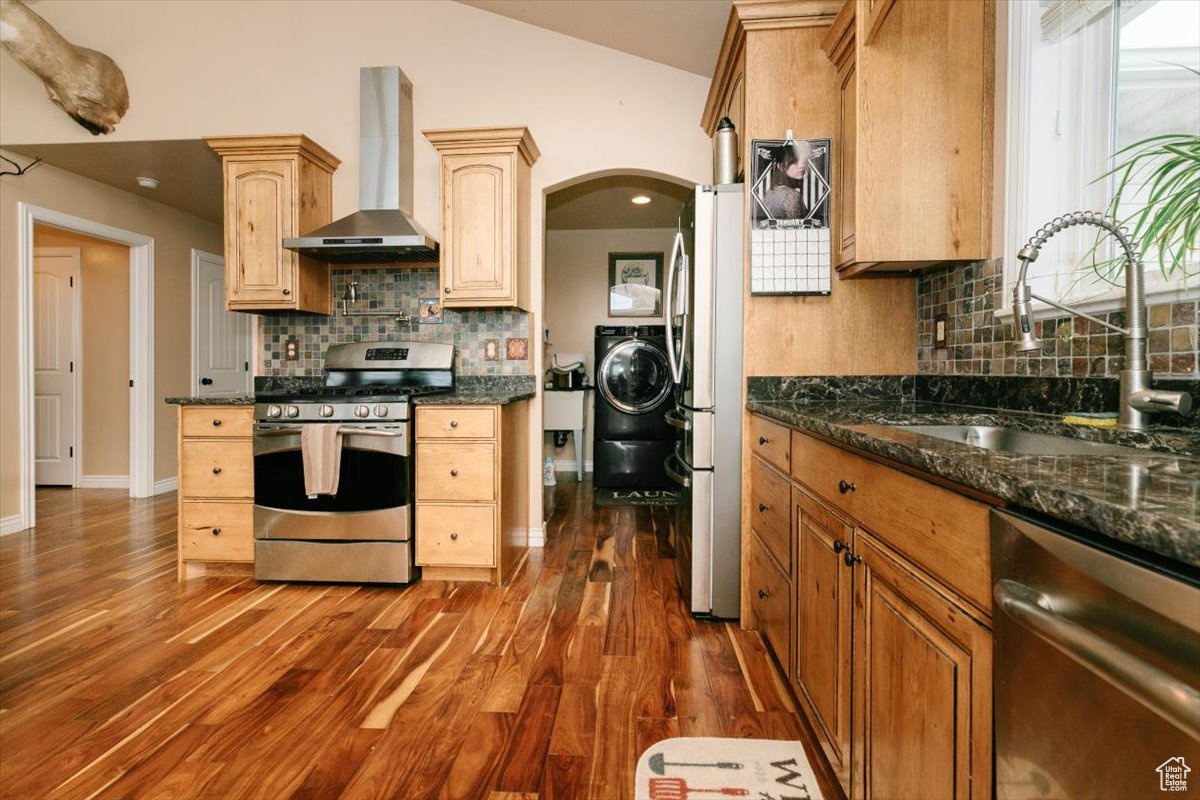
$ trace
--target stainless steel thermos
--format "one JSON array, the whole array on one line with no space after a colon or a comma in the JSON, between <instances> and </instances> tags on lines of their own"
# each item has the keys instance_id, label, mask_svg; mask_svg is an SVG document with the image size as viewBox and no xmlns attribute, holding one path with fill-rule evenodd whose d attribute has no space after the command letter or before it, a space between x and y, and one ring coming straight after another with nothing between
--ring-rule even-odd
<instances>
[{"instance_id":1,"label":"stainless steel thermos","mask_svg":"<svg viewBox=\"0 0 1200 800\"><path fill-rule=\"evenodd\" d=\"M737 133L734 125L728 117L724 117L719 121L714 140L714 183L719 184L731 184L737 182L738 164L738 154Z\"/></svg>"}]
</instances>

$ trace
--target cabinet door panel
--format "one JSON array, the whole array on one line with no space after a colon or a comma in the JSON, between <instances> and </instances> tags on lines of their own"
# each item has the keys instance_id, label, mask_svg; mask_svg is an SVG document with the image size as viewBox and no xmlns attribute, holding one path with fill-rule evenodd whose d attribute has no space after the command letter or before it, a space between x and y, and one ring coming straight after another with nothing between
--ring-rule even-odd
<instances>
[{"instance_id":1,"label":"cabinet door panel","mask_svg":"<svg viewBox=\"0 0 1200 800\"><path fill-rule=\"evenodd\" d=\"M837 201L835 266L853 262L855 253L857 158L856 144L857 140L857 103L856 72L852 61L848 70L841 75L841 83L839 118L839 129L841 136L841 146L838 158L839 171Z\"/></svg>"},{"instance_id":2,"label":"cabinet door panel","mask_svg":"<svg viewBox=\"0 0 1200 800\"><path fill-rule=\"evenodd\" d=\"M792 591L790 581L775 563L756 534L752 534L749 555L748 576L750 597L751 625L761 630L765 639L782 665L790 674L791 652L791 642L789 638Z\"/></svg>"},{"instance_id":3,"label":"cabinet door panel","mask_svg":"<svg viewBox=\"0 0 1200 800\"><path fill-rule=\"evenodd\" d=\"M991 795L991 635L951 601L912 574L877 541L858 530L854 550L863 561L855 568L854 623L855 675L853 769L853 797L922 798L985 798Z\"/></svg>"},{"instance_id":4,"label":"cabinet door panel","mask_svg":"<svg viewBox=\"0 0 1200 800\"><path fill-rule=\"evenodd\" d=\"M232 234L232 269L226 269L234 284L226 289L228 297L239 301L292 302L295 253L281 249L281 239L292 234L294 166L289 160L248 164L233 163L229 164L234 222Z\"/></svg>"},{"instance_id":5,"label":"cabinet door panel","mask_svg":"<svg viewBox=\"0 0 1200 800\"><path fill-rule=\"evenodd\" d=\"M446 286L450 291L445 299L447 306L468 299L496 299L512 297L512 201L505 202L510 191L512 160L508 155L493 156L446 156L444 164L446 179L444 212L447 216L447 230L451 231L444 276Z\"/></svg>"},{"instance_id":6,"label":"cabinet door panel","mask_svg":"<svg viewBox=\"0 0 1200 800\"><path fill-rule=\"evenodd\" d=\"M806 706L824 750L845 791L849 792L851 695L851 633L852 571L842 561L852 539L853 529L801 488L794 487L794 521L797 538L795 680L799 695Z\"/></svg>"}]
</instances>

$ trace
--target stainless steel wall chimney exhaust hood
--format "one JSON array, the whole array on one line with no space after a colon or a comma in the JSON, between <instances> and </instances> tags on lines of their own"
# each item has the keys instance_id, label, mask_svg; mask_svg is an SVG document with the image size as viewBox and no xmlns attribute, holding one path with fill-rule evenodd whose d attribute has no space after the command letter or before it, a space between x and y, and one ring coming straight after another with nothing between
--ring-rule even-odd
<instances>
[{"instance_id":1,"label":"stainless steel wall chimney exhaust hood","mask_svg":"<svg viewBox=\"0 0 1200 800\"><path fill-rule=\"evenodd\" d=\"M413 189L413 148L412 83L398 67L366 67L360 69L360 147L359 152L360 210L300 237L283 239L283 247L331 264L438 262L438 242L412 219Z\"/></svg>"}]
</instances>

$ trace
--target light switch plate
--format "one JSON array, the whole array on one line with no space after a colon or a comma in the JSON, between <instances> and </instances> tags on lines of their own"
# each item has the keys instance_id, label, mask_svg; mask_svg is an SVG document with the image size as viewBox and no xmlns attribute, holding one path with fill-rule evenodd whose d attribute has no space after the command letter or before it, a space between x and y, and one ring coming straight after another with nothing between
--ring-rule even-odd
<instances>
[{"instance_id":1,"label":"light switch plate","mask_svg":"<svg viewBox=\"0 0 1200 800\"><path fill-rule=\"evenodd\" d=\"M945 314L940 314L935 319L934 333L935 335L935 347L939 349L948 347L947 338L947 318Z\"/></svg>"}]
</instances>

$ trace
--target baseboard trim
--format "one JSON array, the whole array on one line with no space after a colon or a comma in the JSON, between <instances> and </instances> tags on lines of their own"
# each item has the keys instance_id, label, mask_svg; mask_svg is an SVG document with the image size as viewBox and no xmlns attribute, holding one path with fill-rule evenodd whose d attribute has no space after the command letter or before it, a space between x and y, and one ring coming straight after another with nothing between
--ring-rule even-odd
<instances>
[{"instance_id":1,"label":"baseboard trim","mask_svg":"<svg viewBox=\"0 0 1200 800\"><path fill-rule=\"evenodd\" d=\"M573 473L577 471L578 465L577 460L573 459L555 459L554 463L556 472L569 472ZM584 460L584 473L593 472L593 460Z\"/></svg>"},{"instance_id":2,"label":"baseboard trim","mask_svg":"<svg viewBox=\"0 0 1200 800\"><path fill-rule=\"evenodd\" d=\"M130 479L128 475L81 475L78 480L76 488L87 489L128 489L130 485Z\"/></svg>"},{"instance_id":3,"label":"baseboard trim","mask_svg":"<svg viewBox=\"0 0 1200 800\"><path fill-rule=\"evenodd\" d=\"M28 529L23 514L18 513L4 518L0 518L0 536L4 536L20 532Z\"/></svg>"},{"instance_id":4,"label":"baseboard trim","mask_svg":"<svg viewBox=\"0 0 1200 800\"><path fill-rule=\"evenodd\" d=\"M536 547L541 548L545 546L546 540L546 524L544 521L540 527L528 529L528 543L530 547Z\"/></svg>"},{"instance_id":5,"label":"baseboard trim","mask_svg":"<svg viewBox=\"0 0 1200 800\"><path fill-rule=\"evenodd\" d=\"M155 482L153 486L153 494L158 495L178 490L178 477L173 477Z\"/></svg>"}]
</instances>

